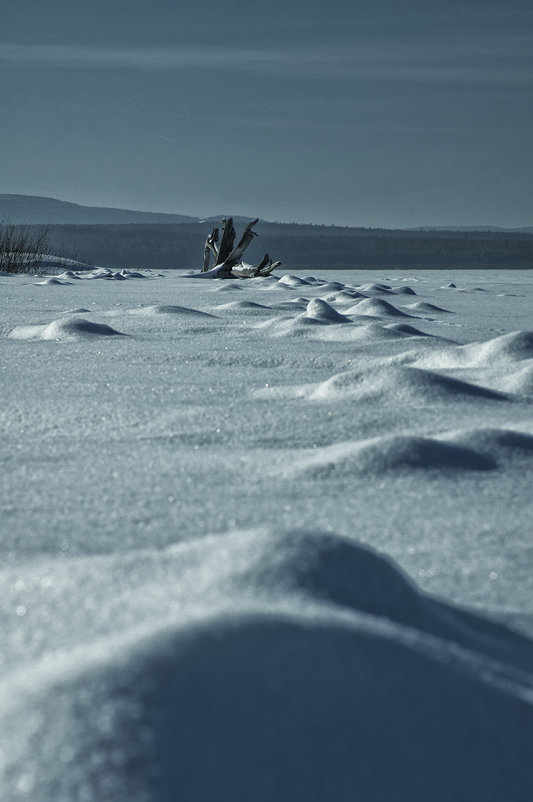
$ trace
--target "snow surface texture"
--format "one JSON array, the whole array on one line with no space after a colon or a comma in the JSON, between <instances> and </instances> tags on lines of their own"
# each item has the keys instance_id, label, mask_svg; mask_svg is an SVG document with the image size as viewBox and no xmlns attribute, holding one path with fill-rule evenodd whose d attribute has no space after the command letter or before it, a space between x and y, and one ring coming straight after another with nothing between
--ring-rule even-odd
<instances>
[{"instance_id":1,"label":"snow surface texture","mask_svg":"<svg viewBox=\"0 0 533 802\"><path fill-rule=\"evenodd\" d=\"M181 274L102 270L47 276L1 276L2 565L0 580L3 637L0 652L0 799L4 802L149 802L284 801L530 802L533 797L533 556L530 537L533 514L533 276L528 272L325 273L238 281L199 281Z\"/></svg>"}]
</instances>

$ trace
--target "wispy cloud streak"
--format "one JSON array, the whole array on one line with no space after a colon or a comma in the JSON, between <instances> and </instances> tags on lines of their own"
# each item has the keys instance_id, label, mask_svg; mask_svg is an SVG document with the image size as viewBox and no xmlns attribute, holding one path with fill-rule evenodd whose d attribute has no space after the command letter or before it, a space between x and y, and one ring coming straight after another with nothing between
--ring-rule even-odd
<instances>
[{"instance_id":1,"label":"wispy cloud streak","mask_svg":"<svg viewBox=\"0 0 533 802\"><path fill-rule=\"evenodd\" d=\"M524 36L475 43L456 41L425 44L395 43L357 43L350 47L315 46L276 48L234 48L194 46L124 48L120 47L78 46L67 44L54 45L0 44L0 64L22 67L44 66L62 68L169 70L175 71L191 69L253 71L265 74L290 76L303 79L321 77L354 81L373 81L439 83L464 83L529 86L533 84L533 40Z\"/></svg>"}]
</instances>

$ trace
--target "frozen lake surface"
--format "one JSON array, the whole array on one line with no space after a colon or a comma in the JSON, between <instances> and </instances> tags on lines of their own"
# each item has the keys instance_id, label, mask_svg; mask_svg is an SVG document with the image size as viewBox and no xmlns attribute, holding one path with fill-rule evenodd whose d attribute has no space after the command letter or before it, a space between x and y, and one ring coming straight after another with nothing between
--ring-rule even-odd
<instances>
[{"instance_id":1,"label":"frozen lake surface","mask_svg":"<svg viewBox=\"0 0 533 802\"><path fill-rule=\"evenodd\" d=\"M175 272L94 271L53 276L0 276L2 476L0 703L2 709L0 798L6 802L122 802L315 800L515 802L533 799L533 544L533 271L328 271L241 281L200 280Z\"/></svg>"}]
</instances>

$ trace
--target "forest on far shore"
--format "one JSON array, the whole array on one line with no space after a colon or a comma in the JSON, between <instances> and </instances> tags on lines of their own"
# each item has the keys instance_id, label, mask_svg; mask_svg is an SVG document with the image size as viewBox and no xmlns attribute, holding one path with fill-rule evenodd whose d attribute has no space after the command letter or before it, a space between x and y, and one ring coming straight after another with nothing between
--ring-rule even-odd
<instances>
[{"instance_id":1,"label":"forest on far shore","mask_svg":"<svg viewBox=\"0 0 533 802\"><path fill-rule=\"evenodd\" d=\"M246 252L246 262L260 263L264 253L268 252L273 260L281 260L284 269L304 269L381 268L519 268L533 268L533 234L520 232L396 230L261 222L256 225L258 236ZM205 239L212 229L212 223L185 223L181 224L48 225L48 241L55 252L65 252L93 265L121 268L144 269L201 269ZM237 238L241 235L242 224L236 224Z\"/></svg>"}]
</instances>

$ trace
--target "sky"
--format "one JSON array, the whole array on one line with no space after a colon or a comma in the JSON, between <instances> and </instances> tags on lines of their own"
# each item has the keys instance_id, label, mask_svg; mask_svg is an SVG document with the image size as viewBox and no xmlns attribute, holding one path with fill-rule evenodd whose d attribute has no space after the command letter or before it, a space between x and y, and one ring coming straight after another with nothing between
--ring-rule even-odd
<instances>
[{"instance_id":1,"label":"sky","mask_svg":"<svg viewBox=\"0 0 533 802\"><path fill-rule=\"evenodd\" d=\"M267 4L236 0L92 0L4 0L0 36L0 192L48 196L83 204L195 215L244 214L271 220L362 226L486 225L529 226L533 224L533 7L530 0L425 0L270 0Z\"/></svg>"}]
</instances>

